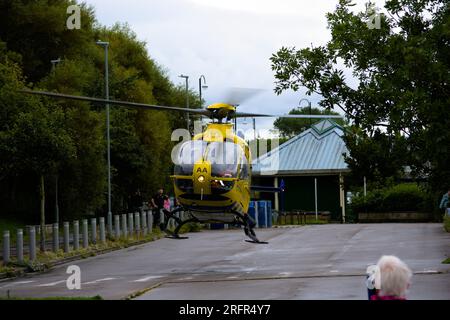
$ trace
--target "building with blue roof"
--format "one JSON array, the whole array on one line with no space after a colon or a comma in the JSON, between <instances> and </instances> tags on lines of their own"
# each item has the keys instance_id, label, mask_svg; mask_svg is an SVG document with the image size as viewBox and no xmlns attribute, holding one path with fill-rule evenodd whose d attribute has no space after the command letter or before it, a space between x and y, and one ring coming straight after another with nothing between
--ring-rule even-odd
<instances>
[{"instance_id":1,"label":"building with blue roof","mask_svg":"<svg viewBox=\"0 0 450 320\"><path fill-rule=\"evenodd\" d=\"M344 159L344 155L347 151L343 138L344 130L340 125L329 119L325 119L313 125L308 129L267 153L253 160L252 165L254 184L279 187L282 180L286 190L282 198L277 194L271 195L261 194L261 197L271 197L274 203L275 210L279 210L281 201L285 211L299 210L308 211L331 212L331 219L345 221L345 203L344 176L350 171Z\"/></svg>"}]
</instances>

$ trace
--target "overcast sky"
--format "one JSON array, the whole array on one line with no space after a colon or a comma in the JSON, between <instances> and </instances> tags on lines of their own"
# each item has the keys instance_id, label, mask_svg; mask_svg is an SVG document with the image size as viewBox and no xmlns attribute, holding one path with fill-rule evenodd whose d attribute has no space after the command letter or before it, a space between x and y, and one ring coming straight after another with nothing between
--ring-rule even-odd
<instances>
[{"instance_id":1,"label":"overcast sky","mask_svg":"<svg viewBox=\"0 0 450 320\"><path fill-rule=\"evenodd\" d=\"M203 96L208 104L221 101L232 87L256 88L264 90L258 95L244 102L239 106L241 111L251 112L285 114L291 109L298 106L300 99L308 98L315 106L320 97L316 96L306 97L303 89L298 92L287 92L277 96L274 92L274 78L269 58L283 46L302 48L324 44L331 38L326 27L326 12L333 12L338 0L126 0L86 0L87 3L94 6L98 21L103 25L110 26L117 22L128 23L140 40L146 42L149 55L167 70L171 80L178 84L186 81L177 76L184 74L189 76L189 86L198 92L198 80L201 74L206 77L208 89L203 91ZM274 119L257 119L257 128L271 129ZM363 10L365 0L355 0L357 10ZM245 126L241 119L240 129L251 129L250 118ZM376 2L382 6L382 0ZM308 105L303 101L302 106Z\"/></svg>"}]
</instances>

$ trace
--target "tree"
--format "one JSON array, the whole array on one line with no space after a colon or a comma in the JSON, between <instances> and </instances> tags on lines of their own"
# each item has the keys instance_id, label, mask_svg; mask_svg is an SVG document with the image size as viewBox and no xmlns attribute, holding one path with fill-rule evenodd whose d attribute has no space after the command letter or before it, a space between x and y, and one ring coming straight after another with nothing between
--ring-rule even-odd
<instances>
[{"instance_id":1,"label":"tree","mask_svg":"<svg viewBox=\"0 0 450 320\"><path fill-rule=\"evenodd\" d=\"M277 80L275 91L279 93L288 89L296 90L301 86L306 87L308 94L317 93L323 98L319 104L328 109L335 107L340 108L352 122L353 126L372 139L375 133L388 137L393 144L404 143L403 139L392 139L401 135L407 143L406 152L398 157L397 165L411 165L414 175L428 175L431 189L436 193L450 181L450 139L448 109L450 101L450 92L448 79L450 59L450 8L445 0L387 0L384 9L385 14L381 14L379 28L367 22L377 14L372 10L356 13L352 12L352 3L348 0L340 0L335 11L326 15L332 39L324 45L312 48L297 49L284 47L271 57L272 66ZM360 153L354 160L359 165L365 164L368 156L364 153ZM344 69L351 71L352 79L345 78ZM389 174L381 171L381 175Z\"/></svg>"},{"instance_id":2,"label":"tree","mask_svg":"<svg viewBox=\"0 0 450 320\"><path fill-rule=\"evenodd\" d=\"M79 3L81 10L81 28L77 30L69 30L66 26L66 21L69 16L67 12L67 7L76 3L75 1L65 0L52 1L48 0L38 0L34 1L24 0L2 0L0 4L0 39L6 42L10 51L21 53L24 74L30 81L37 82L49 73L51 66L50 59L88 55L90 50L96 44L90 44L95 21L93 8Z\"/></svg>"},{"instance_id":3,"label":"tree","mask_svg":"<svg viewBox=\"0 0 450 320\"><path fill-rule=\"evenodd\" d=\"M10 173L28 171L38 178L39 182L40 208L40 220L41 230L45 230L45 177L55 172L60 163L74 156L74 149L72 141L70 137L62 126L64 115L57 107L50 111L35 99L30 99L31 105L29 111L21 111L17 116L14 122L10 124L9 129L0 132L0 153L8 156L2 158L2 169L7 168ZM41 232L41 251L45 251L45 232Z\"/></svg>"},{"instance_id":4,"label":"tree","mask_svg":"<svg viewBox=\"0 0 450 320\"><path fill-rule=\"evenodd\" d=\"M323 120L321 119L303 119L281 118L277 118L274 123L274 125L280 132L282 136L286 138L290 138L296 135L309 128L313 124ZM339 113L333 111L321 110L318 108L311 108L311 111L308 106L301 108L295 108L289 111L289 114L308 115L338 115ZM344 125L344 121L339 118L336 122L341 125Z\"/></svg>"},{"instance_id":5,"label":"tree","mask_svg":"<svg viewBox=\"0 0 450 320\"><path fill-rule=\"evenodd\" d=\"M78 2L69 0L49 1L6 0L0 3L0 40L0 73L0 214L23 215L24 221L33 222L37 208L44 208L48 212L54 209L55 179L58 185L58 201L64 218L80 217L87 214L105 212L106 194L106 122L104 105L76 101L47 99L21 94L16 90L26 87L77 95L104 97L104 49L94 43L99 39L109 42L110 98L115 99L173 106L185 106L185 89L175 85L170 81L164 68L151 58L145 45L127 25L117 24L110 28L104 27L97 23L92 8L81 3L81 30L67 30L65 22L68 17L66 10L68 6ZM169 175L172 168L170 150L174 142L170 142L171 130L186 126L185 114L122 108L118 106L111 106L111 130L112 190L113 210L118 213L127 210L127 197L139 189L146 195L151 195L158 186L168 187L170 183ZM196 93L188 91L192 108L200 107L200 103ZM47 154L26 154L25 149L33 150L34 144ZM42 199L33 187L37 181L45 183L41 187ZM49 60L61 58L61 62L53 68ZM25 136L35 129L37 134L27 141ZM10 155L14 155L17 162L12 161Z\"/></svg>"}]
</instances>

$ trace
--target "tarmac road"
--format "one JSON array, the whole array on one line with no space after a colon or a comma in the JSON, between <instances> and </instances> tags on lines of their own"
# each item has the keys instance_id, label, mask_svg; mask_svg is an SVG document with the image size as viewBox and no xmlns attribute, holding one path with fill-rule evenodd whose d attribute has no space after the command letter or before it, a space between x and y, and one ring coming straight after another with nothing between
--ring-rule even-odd
<instances>
[{"instance_id":1,"label":"tarmac road","mask_svg":"<svg viewBox=\"0 0 450 320\"><path fill-rule=\"evenodd\" d=\"M375 224L321 225L257 230L258 238L269 241L269 245L246 243L242 230L205 231L189 234L190 239L184 240L164 239L60 266L46 273L0 282L0 296L10 295L16 297L83 296L99 295L106 299L121 299L133 295L137 299L299 299L367 299L367 291L365 287L365 272L367 265L375 263L382 254L394 254L404 260L415 273L408 299L450 299L450 265L441 263L450 253L450 234L444 232L441 224L422 223L418 224ZM81 270L81 290L68 290L66 286L66 269L69 264L77 264Z\"/></svg>"}]
</instances>

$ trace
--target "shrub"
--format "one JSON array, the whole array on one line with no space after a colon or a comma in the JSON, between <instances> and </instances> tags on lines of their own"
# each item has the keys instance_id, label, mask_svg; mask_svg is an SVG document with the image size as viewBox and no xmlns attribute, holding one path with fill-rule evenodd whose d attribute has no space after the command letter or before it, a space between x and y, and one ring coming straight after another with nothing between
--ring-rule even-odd
<instances>
[{"instance_id":1,"label":"shrub","mask_svg":"<svg viewBox=\"0 0 450 320\"><path fill-rule=\"evenodd\" d=\"M380 212L403 211L415 211L426 212L432 210L433 206L429 196L424 190L414 183L404 183L381 189L376 189L368 192L366 197L361 193L352 198L351 208L354 213L364 212Z\"/></svg>"}]
</instances>

